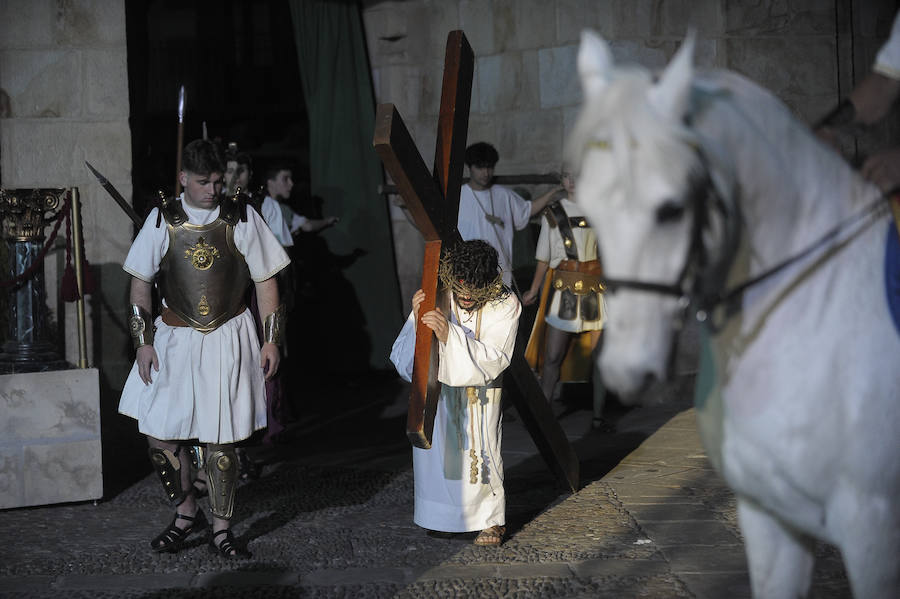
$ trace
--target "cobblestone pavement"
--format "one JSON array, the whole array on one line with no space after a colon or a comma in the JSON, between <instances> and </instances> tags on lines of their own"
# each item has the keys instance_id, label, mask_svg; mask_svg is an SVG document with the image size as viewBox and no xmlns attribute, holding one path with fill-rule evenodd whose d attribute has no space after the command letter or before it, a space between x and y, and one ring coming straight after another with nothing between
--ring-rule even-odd
<instances>
[{"instance_id":1,"label":"cobblestone pavement","mask_svg":"<svg viewBox=\"0 0 900 599\"><path fill-rule=\"evenodd\" d=\"M255 450L255 458L265 463L261 478L241 484L237 496L236 535L254 554L248 561L228 561L209 552L202 537L176 555L154 555L147 544L172 517L154 475L148 473L101 502L0 511L0 597L50 598L297 597L543 597L694 597L715 599L749 597L749 584L733 498L711 469L699 444L689 399L692 378L685 375L663 391L660 405L633 410L613 404L609 412L618 425L615 434L603 434L590 429L591 410L584 399L556 404L560 420L582 461L582 489L569 495L553 480L512 408L505 413L503 448L506 471L508 538L500 548L474 547L472 534L436 539L412 523L413 493L410 451L402 432L407 390L396 383L346 381L332 403L339 408L295 423L287 442L272 450ZM827 599L850 596L837 552L822 546L812 596Z\"/></svg>"}]
</instances>

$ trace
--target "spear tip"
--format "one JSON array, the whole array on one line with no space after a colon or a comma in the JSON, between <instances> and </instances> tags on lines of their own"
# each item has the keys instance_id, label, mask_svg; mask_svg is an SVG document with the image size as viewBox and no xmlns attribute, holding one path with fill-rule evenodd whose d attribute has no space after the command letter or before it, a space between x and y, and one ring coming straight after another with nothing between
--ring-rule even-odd
<instances>
[{"instance_id":1,"label":"spear tip","mask_svg":"<svg viewBox=\"0 0 900 599\"><path fill-rule=\"evenodd\" d=\"M185 89L183 83L180 87L178 99L178 118L179 122L183 122L184 117L185 99Z\"/></svg>"}]
</instances>

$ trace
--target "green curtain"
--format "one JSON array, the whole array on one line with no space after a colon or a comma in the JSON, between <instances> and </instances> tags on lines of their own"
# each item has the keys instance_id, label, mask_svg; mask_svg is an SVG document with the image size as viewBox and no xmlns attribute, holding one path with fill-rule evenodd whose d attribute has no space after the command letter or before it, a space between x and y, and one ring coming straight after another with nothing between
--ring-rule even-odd
<instances>
[{"instance_id":1,"label":"green curtain","mask_svg":"<svg viewBox=\"0 0 900 599\"><path fill-rule=\"evenodd\" d=\"M322 283L329 287L314 291L323 298L321 320L326 323L329 332L322 341L331 366L336 370L356 371L361 367L388 368L391 345L403 322L393 251L388 205L377 190L383 179L381 164L373 148L375 105L359 4L353 1L290 0L300 71L310 126L310 168L311 194L324 199L323 214L341 216L341 223L323 233L329 251L334 257L329 265L317 265L338 274Z\"/></svg>"}]
</instances>

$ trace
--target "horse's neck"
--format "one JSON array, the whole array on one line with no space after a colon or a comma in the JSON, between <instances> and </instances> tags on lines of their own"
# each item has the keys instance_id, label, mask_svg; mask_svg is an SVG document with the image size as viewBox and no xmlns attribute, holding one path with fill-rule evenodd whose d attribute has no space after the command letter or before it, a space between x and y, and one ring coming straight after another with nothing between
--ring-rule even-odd
<instances>
[{"instance_id":1,"label":"horse's neck","mask_svg":"<svg viewBox=\"0 0 900 599\"><path fill-rule=\"evenodd\" d=\"M860 179L840 156L817 141L806 126L794 117L782 103L764 89L734 73L722 71L710 74L697 85L698 112L694 117L694 125L718 179L731 183L744 220L751 250L755 255L753 270L761 270L805 247L876 195L878 191Z\"/></svg>"}]
</instances>

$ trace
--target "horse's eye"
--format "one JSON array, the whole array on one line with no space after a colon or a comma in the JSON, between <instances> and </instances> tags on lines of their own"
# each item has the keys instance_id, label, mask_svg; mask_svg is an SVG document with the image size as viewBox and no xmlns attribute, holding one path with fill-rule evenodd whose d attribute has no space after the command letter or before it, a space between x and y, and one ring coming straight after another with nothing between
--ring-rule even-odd
<instances>
[{"instance_id":1,"label":"horse's eye","mask_svg":"<svg viewBox=\"0 0 900 599\"><path fill-rule=\"evenodd\" d=\"M684 205L671 200L665 202L656 209L656 220L657 224L665 224L679 221L683 217L685 210Z\"/></svg>"}]
</instances>

